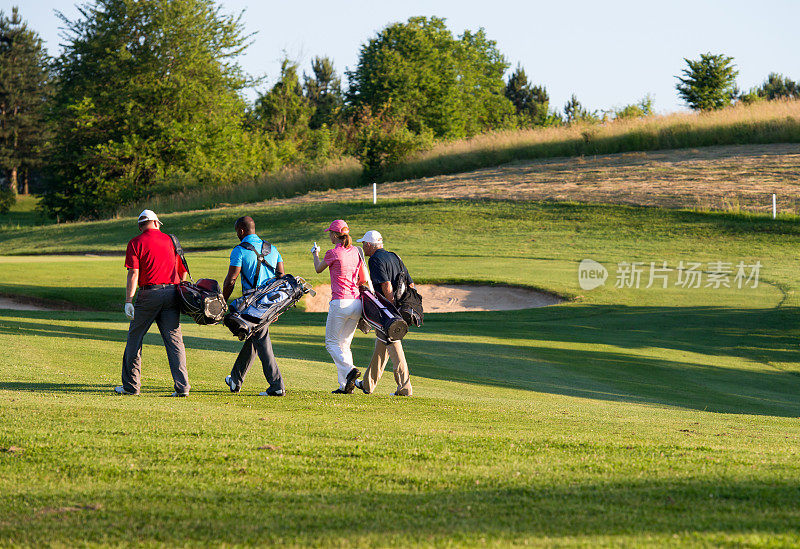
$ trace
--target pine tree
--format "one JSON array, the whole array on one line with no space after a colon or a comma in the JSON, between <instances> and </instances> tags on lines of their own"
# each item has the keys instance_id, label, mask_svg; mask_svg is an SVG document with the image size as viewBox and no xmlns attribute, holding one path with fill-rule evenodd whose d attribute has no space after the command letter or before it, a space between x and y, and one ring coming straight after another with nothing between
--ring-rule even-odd
<instances>
[{"instance_id":1,"label":"pine tree","mask_svg":"<svg viewBox=\"0 0 800 549\"><path fill-rule=\"evenodd\" d=\"M306 96L314 108L314 112L310 118L309 125L310 129L318 129L325 125L331 127L337 123L343 106L343 97L340 79L336 73L331 60L326 57L315 57L312 61L313 76L304 76L304 87Z\"/></svg>"},{"instance_id":2,"label":"pine tree","mask_svg":"<svg viewBox=\"0 0 800 549\"><path fill-rule=\"evenodd\" d=\"M756 92L759 97L769 100L784 99L793 99L800 98L800 85L789 78L777 73L770 73L764 83L758 88Z\"/></svg>"},{"instance_id":3,"label":"pine tree","mask_svg":"<svg viewBox=\"0 0 800 549\"><path fill-rule=\"evenodd\" d=\"M283 59L281 67L281 76L274 86L267 92L261 95L256 99L253 111L254 125L266 131L278 140L290 140L301 136L307 130L312 108L310 103L303 93L303 87L300 82L298 74L298 65L288 59Z\"/></svg>"},{"instance_id":4,"label":"pine tree","mask_svg":"<svg viewBox=\"0 0 800 549\"><path fill-rule=\"evenodd\" d=\"M37 33L28 29L19 14L18 8L13 7L10 18L0 11L0 168L8 174L9 187L14 194L18 192L20 179L23 185L22 194L28 194L29 170L41 164L44 146L48 133L44 113L45 101L50 93L50 72L49 61L41 40Z\"/></svg>"},{"instance_id":5,"label":"pine tree","mask_svg":"<svg viewBox=\"0 0 800 549\"><path fill-rule=\"evenodd\" d=\"M545 125L549 119L549 95L544 87L531 85L523 68L518 65L514 73L510 76L505 89L505 96L514 104L517 114L522 120L522 124L526 126Z\"/></svg>"},{"instance_id":6,"label":"pine tree","mask_svg":"<svg viewBox=\"0 0 800 549\"><path fill-rule=\"evenodd\" d=\"M579 122L594 123L600 121L596 111L590 111L578 100L576 95L572 94L569 101L564 105L564 121L568 124Z\"/></svg>"},{"instance_id":7,"label":"pine tree","mask_svg":"<svg viewBox=\"0 0 800 549\"><path fill-rule=\"evenodd\" d=\"M708 53L702 55L699 60L684 59L689 68L683 70L684 77L677 77L680 83L675 86L679 94L692 109L705 111L718 109L730 105L738 95L735 80L738 73L733 62L733 58L721 54L715 55Z\"/></svg>"}]
</instances>

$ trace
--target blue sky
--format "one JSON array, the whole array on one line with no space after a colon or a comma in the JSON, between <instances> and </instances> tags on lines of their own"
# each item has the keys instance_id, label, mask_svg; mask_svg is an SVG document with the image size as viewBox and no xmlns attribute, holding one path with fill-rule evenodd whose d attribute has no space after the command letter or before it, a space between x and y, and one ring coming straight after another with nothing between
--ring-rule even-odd
<instances>
[{"instance_id":1,"label":"blue sky","mask_svg":"<svg viewBox=\"0 0 800 549\"><path fill-rule=\"evenodd\" d=\"M244 22L248 32L256 32L253 45L240 63L252 75L266 75L268 84L276 79L284 50L308 71L311 57L324 54L332 58L339 73L356 65L360 45L386 25L416 15L443 16L454 33L483 26L513 67L520 62L534 83L546 85L552 104L560 108L573 92L590 109L605 109L632 103L651 93L658 113L685 109L675 91L675 78L685 66L683 57L694 58L707 51L733 56L739 70L738 85L744 90L761 83L772 70L800 81L800 33L795 29L800 17L800 0L749 0L599 1L572 0L569 4L520 0L362 1L277 1L227 0L220 2L225 10L235 13L246 10ZM72 2L49 0L1 0L0 9L8 12L13 4L20 6L21 14L43 38L51 54L59 52L59 21L54 14L56 8L72 19L77 13Z\"/></svg>"}]
</instances>

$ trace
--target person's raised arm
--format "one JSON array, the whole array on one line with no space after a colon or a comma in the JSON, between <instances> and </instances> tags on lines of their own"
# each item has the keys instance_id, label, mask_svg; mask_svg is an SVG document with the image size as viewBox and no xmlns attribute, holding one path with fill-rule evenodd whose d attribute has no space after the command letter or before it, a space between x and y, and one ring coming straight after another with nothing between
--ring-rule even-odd
<instances>
[{"instance_id":1,"label":"person's raised arm","mask_svg":"<svg viewBox=\"0 0 800 549\"><path fill-rule=\"evenodd\" d=\"M320 247L315 244L312 250L312 257L314 261L315 269L316 273L322 273L328 266L324 258L320 259L319 255Z\"/></svg>"},{"instance_id":2,"label":"person's raised arm","mask_svg":"<svg viewBox=\"0 0 800 549\"><path fill-rule=\"evenodd\" d=\"M241 266L236 266L230 265L229 270L223 283L223 289L222 291L224 299L227 301L232 293L235 287L235 283L241 271Z\"/></svg>"}]
</instances>

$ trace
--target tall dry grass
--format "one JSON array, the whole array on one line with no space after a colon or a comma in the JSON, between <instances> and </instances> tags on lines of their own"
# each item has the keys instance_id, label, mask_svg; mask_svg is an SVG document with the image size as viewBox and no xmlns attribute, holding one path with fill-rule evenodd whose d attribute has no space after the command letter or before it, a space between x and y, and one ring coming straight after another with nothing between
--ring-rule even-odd
<instances>
[{"instance_id":1,"label":"tall dry grass","mask_svg":"<svg viewBox=\"0 0 800 549\"><path fill-rule=\"evenodd\" d=\"M470 139L442 143L387 171L381 181L396 181L463 172L521 160L723 145L800 142L800 100L763 102L747 106L740 105L709 113L681 113L637 119L613 121L601 124L497 132L480 135ZM240 204L293 196L311 191L357 186L364 184L359 164L355 159L346 158L315 172L292 170L265 176L251 182L188 191L153 197L121 209L118 215L136 215L143 206L165 212L210 208L225 204Z\"/></svg>"},{"instance_id":2,"label":"tall dry grass","mask_svg":"<svg viewBox=\"0 0 800 549\"><path fill-rule=\"evenodd\" d=\"M387 172L384 179L393 181L468 171L520 160L618 153L622 152L699 147L718 145L800 142L800 100L764 102L748 106L740 105L709 113L681 113L637 119L613 121L602 124L498 132L480 135L466 140L442 143Z\"/></svg>"}]
</instances>

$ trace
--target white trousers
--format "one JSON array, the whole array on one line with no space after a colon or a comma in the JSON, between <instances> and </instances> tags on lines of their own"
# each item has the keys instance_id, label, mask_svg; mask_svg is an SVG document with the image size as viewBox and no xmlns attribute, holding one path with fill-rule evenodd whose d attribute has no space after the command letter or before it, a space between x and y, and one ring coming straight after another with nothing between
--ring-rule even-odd
<instances>
[{"instance_id":1,"label":"white trousers","mask_svg":"<svg viewBox=\"0 0 800 549\"><path fill-rule=\"evenodd\" d=\"M352 354L350 347L353 338L362 312L362 305L360 299L336 299L330 301L326 325L326 334L325 341L327 350L336 364L340 388L344 389L348 373L354 368Z\"/></svg>"}]
</instances>

